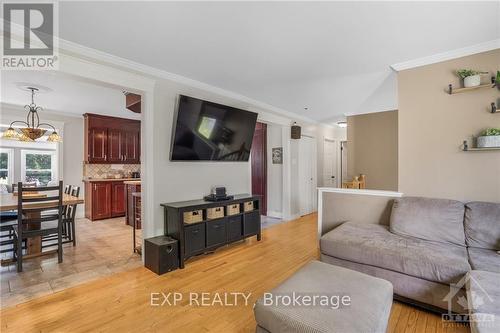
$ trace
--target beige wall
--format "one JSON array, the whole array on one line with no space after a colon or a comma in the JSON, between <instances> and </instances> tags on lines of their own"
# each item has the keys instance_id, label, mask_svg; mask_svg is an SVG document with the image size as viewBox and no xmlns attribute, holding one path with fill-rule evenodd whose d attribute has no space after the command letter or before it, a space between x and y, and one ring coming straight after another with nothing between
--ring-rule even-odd
<instances>
[{"instance_id":1,"label":"beige wall","mask_svg":"<svg viewBox=\"0 0 500 333\"><path fill-rule=\"evenodd\" d=\"M448 84L458 85L459 81L455 74L456 69L467 68L493 72L500 69L500 50L484 53L403 71L398 74L399 111L399 190L407 195L417 195L457 199L465 201L478 200L500 202L500 151L480 152L462 152L460 148L462 141L478 134L487 127L500 127L500 114L488 113L489 103L500 100L500 90L488 88L454 95L447 94L444 90ZM486 82L490 77L483 77Z\"/></svg>"},{"instance_id":2,"label":"beige wall","mask_svg":"<svg viewBox=\"0 0 500 333\"><path fill-rule=\"evenodd\" d=\"M349 177L361 174L365 174L367 178L367 189L390 190L398 190L398 111L382 112L352 116L348 116L347 137L348 145L347 149L348 163L347 161Z\"/></svg>"}]
</instances>

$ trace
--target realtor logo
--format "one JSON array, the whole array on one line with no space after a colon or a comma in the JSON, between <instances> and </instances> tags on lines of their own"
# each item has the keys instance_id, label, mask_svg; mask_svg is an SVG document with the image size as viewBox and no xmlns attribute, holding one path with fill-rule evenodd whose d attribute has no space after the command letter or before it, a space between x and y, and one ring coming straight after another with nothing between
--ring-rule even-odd
<instances>
[{"instance_id":1,"label":"realtor logo","mask_svg":"<svg viewBox=\"0 0 500 333\"><path fill-rule=\"evenodd\" d=\"M3 42L2 69L56 69L57 60L55 38L58 27L56 23L57 13L57 3L52 2L18 3L3 3Z\"/></svg>"}]
</instances>

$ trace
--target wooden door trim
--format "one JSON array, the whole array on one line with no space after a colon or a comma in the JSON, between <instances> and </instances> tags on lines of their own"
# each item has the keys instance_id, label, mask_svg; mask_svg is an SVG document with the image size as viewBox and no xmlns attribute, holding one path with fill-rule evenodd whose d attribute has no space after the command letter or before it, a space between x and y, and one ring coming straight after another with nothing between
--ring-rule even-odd
<instances>
[{"instance_id":1,"label":"wooden door trim","mask_svg":"<svg viewBox=\"0 0 500 333\"><path fill-rule=\"evenodd\" d=\"M254 163L256 162L254 158L251 159L252 163L251 168L251 174L252 194L262 194L261 203L261 215L267 215L267 194L268 196L267 189L267 124L263 123L257 122L255 130L254 137L258 130L262 131L262 173L261 177L262 181L262 193L254 193L254 179L253 181L254 175ZM253 155L256 150L252 143L252 150L251 154Z\"/></svg>"}]
</instances>

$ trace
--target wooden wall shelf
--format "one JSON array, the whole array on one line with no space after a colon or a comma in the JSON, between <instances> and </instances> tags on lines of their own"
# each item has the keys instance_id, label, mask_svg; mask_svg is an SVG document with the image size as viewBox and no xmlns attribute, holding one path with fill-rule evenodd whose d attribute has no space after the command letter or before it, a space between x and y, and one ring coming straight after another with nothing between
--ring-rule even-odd
<instances>
[{"instance_id":1,"label":"wooden wall shelf","mask_svg":"<svg viewBox=\"0 0 500 333\"><path fill-rule=\"evenodd\" d=\"M495 76L491 76L491 82L487 84L483 84L478 86L473 87L461 88L453 88L453 85L451 84L448 85L448 89L444 90L450 95L455 94L467 92L485 88L492 88L496 86L496 80Z\"/></svg>"},{"instance_id":2,"label":"wooden wall shelf","mask_svg":"<svg viewBox=\"0 0 500 333\"><path fill-rule=\"evenodd\" d=\"M455 94L467 92L484 88L491 88L495 86L495 84L491 83L487 83L489 84L484 84L479 86L473 87L463 88L459 88L453 89L452 85L450 84L447 91L450 95Z\"/></svg>"},{"instance_id":3,"label":"wooden wall shelf","mask_svg":"<svg viewBox=\"0 0 500 333\"><path fill-rule=\"evenodd\" d=\"M500 147L491 147L487 148L470 148L464 149L462 150L466 152L471 151L500 151Z\"/></svg>"}]
</instances>

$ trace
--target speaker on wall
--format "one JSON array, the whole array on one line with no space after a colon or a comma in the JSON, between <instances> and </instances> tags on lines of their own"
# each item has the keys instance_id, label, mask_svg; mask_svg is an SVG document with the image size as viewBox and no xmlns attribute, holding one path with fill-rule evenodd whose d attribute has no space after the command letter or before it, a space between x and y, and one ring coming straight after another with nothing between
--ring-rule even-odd
<instances>
[{"instance_id":1,"label":"speaker on wall","mask_svg":"<svg viewBox=\"0 0 500 333\"><path fill-rule=\"evenodd\" d=\"M296 122L294 122L294 123L291 127L291 139L300 139L301 137L301 127L296 124Z\"/></svg>"}]
</instances>

